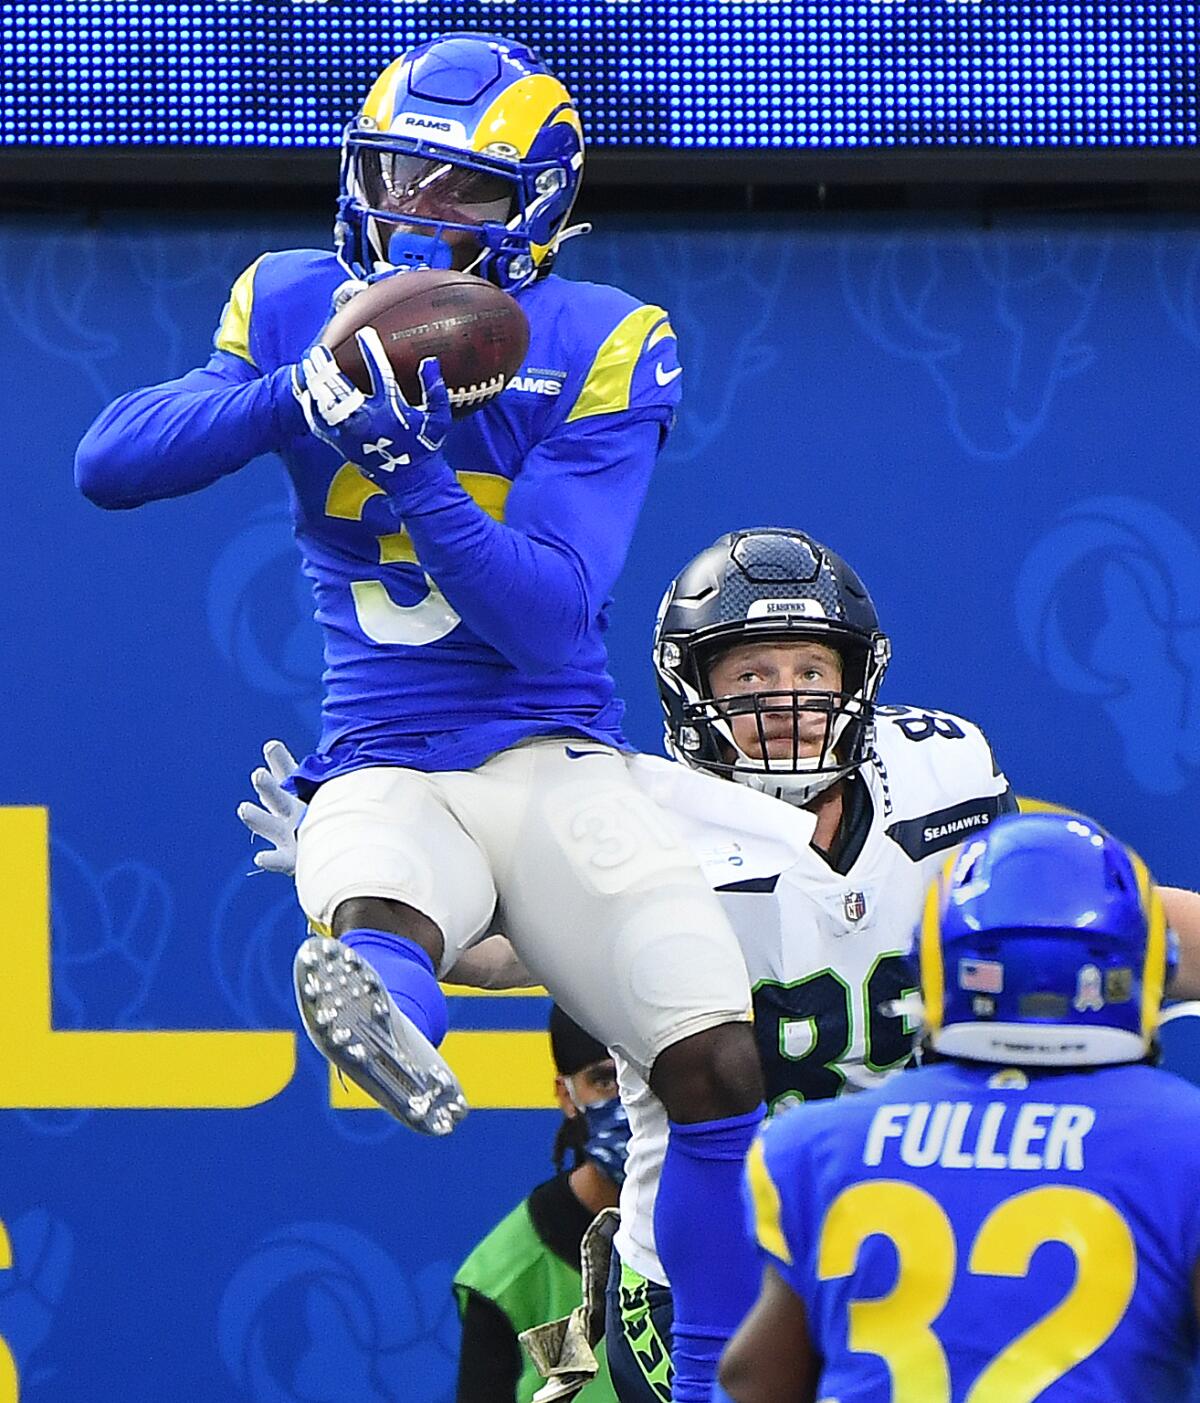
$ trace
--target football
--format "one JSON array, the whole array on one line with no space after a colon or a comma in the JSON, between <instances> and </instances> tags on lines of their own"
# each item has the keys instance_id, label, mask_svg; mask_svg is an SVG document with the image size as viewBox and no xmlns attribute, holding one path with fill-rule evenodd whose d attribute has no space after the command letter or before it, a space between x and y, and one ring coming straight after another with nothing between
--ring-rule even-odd
<instances>
[{"instance_id":1,"label":"football","mask_svg":"<svg viewBox=\"0 0 1200 1403\"><path fill-rule=\"evenodd\" d=\"M528 348L530 326L516 299L480 277L452 270L418 269L385 277L354 297L332 317L321 337L344 374L361 390L370 392L370 376L353 333L369 325L378 332L402 393L410 403L420 403L422 396L417 370L424 357L437 357L456 419L471 413L496 396L522 365Z\"/></svg>"}]
</instances>

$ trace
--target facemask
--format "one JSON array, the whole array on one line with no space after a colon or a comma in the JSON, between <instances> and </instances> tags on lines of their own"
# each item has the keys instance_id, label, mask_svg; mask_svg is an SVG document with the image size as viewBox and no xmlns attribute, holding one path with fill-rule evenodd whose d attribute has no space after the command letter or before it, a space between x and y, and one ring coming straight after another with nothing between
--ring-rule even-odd
<instances>
[{"instance_id":1,"label":"facemask","mask_svg":"<svg viewBox=\"0 0 1200 1403\"><path fill-rule=\"evenodd\" d=\"M628 1147L631 1131L626 1110L618 1096L581 1108L588 1131L585 1153L609 1179L619 1186L624 1182Z\"/></svg>"}]
</instances>

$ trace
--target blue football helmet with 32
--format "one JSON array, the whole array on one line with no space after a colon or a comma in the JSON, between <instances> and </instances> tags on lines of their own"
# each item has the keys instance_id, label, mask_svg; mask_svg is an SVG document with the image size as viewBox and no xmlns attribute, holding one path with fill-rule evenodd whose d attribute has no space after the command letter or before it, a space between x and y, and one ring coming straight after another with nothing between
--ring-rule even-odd
<instances>
[{"instance_id":1,"label":"blue football helmet with 32","mask_svg":"<svg viewBox=\"0 0 1200 1403\"><path fill-rule=\"evenodd\" d=\"M1174 971L1176 940L1167 927L1161 897L1142 859L1088 818L1076 814L1040 813L1003 817L955 851L928 892L918 941L925 1026L929 1045L941 1055L988 1063L1037 1066L1095 1066L1140 1061L1152 1052L1164 989Z\"/></svg>"},{"instance_id":2,"label":"blue football helmet with 32","mask_svg":"<svg viewBox=\"0 0 1200 1403\"><path fill-rule=\"evenodd\" d=\"M360 280L397 268L453 266L488 279L513 293L548 271L559 243L573 231L565 227L582 180L584 149L581 123L570 94L524 43L485 35L455 32L407 51L379 76L343 139L336 242L339 259Z\"/></svg>"}]
</instances>

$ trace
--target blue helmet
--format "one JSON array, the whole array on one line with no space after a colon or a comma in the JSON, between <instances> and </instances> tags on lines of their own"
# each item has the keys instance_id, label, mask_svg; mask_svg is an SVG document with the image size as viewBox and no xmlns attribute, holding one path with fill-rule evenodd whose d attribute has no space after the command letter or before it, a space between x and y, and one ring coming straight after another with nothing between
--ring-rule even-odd
<instances>
[{"instance_id":1,"label":"blue helmet","mask_svg":"<svg viewBox=\"0 0 1200 1403\"><path fill-rule=\"evenodd\" d=\"M944 1055L992 1063L1058 1066L1102 1065L1143 1060L1151 1050L1163 992L1174 966L1174 935L1167 929L1161 898L1141 858L1094 823L1080 815L1042 813L1003 817L952 855L928 892L918 940L925 1023L930 1046Z\"/></svg>"},{"instance_id":2,"label":"blue helmet","mask_svg":"<svg viewBox=\"0 0 1200 1403\"><path fill-rule=\"evenodd\" d=\"M357 278L393 268L458 266L515 293L549 269L582 181L584 147L581 123L570 94L524 43L484 35L460 33L437 38L405 53L379 76L343 140L336 240L338 255Z\"/></svg>"}]
</instances>

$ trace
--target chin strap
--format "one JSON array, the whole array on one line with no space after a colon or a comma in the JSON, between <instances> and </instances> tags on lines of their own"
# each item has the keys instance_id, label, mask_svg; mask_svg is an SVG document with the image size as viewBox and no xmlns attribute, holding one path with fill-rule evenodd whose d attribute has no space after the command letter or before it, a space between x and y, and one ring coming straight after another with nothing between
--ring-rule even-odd
<instances>
[{"instance_id":1,"label":"chin strap","mask_svg":"<svg viewBox=\"0 0 1200 1403\"><path fill-rule=\"evenodd\" d=\"M569 240L592 232L594 226L589 222L584 222L566 227L558 232L552 240L548 252L556 255L562 244Z\"/></svg>"},{"instance_id":2,"label":"chin strap","mask_svg":"<svg viewBox=\"0 0 1200 1403\"><path fill-rule=\"evenodd\" d=\"M833 771L815 773L796 772L774 773L756 769L735 768L729 775L735 782L797 807L804 806L852 771L853 766L845 766Z\"/></svg>"}]
</instances>

